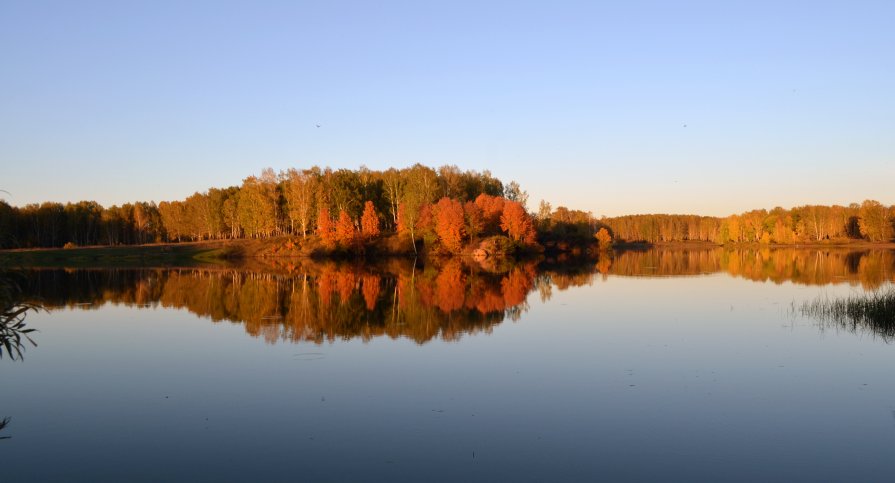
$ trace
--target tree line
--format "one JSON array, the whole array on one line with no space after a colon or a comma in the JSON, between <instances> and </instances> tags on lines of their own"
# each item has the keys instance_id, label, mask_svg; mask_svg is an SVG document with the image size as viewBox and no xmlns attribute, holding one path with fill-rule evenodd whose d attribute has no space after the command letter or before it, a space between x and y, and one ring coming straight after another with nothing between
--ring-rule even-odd
<instances>
[{"instance_id":1,"label":"tree line","mask_svg":"<svg viewBox=\"0 0 895 483\"><path fill-rule=\"evenodd\" d=\"M642 241L652 243L686 241L702 241L720 244L733 243L792 244L812 242L862 240L874 242L889 242L895 237L895 206L887 207L875 200L865 200L862 204L853 203L847 206L806 205L788 209L777 207L771 210L755 210L722 218L687 215L630 215L599 220L609 227L616 241Z\"/></svg>"},{"instance_id":2,"label":"tree line","mask_svg":"<svg viewBox=\"0 0 895 483\"><path fill-rule=\"evenodd\" d=\"M363 167L357 170L322 168L290 169L276 173L271 169L245 179L240 186L213 188L192 195L183 200L126 204L107 208L94 201L61 204L52 202L16 207L0 200L0 248L59 247L69 243L77 245L107 245L245 238L262 238L285 235L306 237L318 233L325 243L350 244L383 233L405 233L412 238L445 239L445 244L456 250L457 242L499 232L521 241L533 241L530 218L524 208L527 195L515 181L505 184L487 171L461 170L455 166L443 166L436 169L417 164L407 168L375 171ZM502 221L503 211L495 215L497 207L509 206L506 220Z\"/></svg>"},{"instance_id":3,"label":"tree line","mask_svg":"<svg viewBox=\"0 0 895 483\"><path fill-rule=\"evenodd\" d=\"M596 267L600 274L626 276L689 276L720 272L755 281L809 285L824 285L846 283L853 285L860 285L869 290L874 290L895 279L895 253L891 250L880 249L858 250L835 247L820 247L812 249L785 247L775 248L768 246L753 245L733 248L711 247L680 250L657 247L646 250L628 250L617 253L611 257L601 257Z\"/></svg>"},{"instance_id":4,"label":"tree line","mask_svg":"<svg viewBox=\"0 0 895 483\"><path fill-rule=\"evenodd\" d=\"M484 238L500 236L517 248L544 244L548 247L568 242L592 243L603 228L601 243L699 241L717 243L762 243L791 244L809 242L860 240L881 242L895 238L895 206L886 207L873 199L847 206L806 205L789 209L755 210L722 218L691 215L648 214L596 219L590 212L553 206L543 200L534 212L527 211L527 194L515 181L505 184L487 171L462 170L452 165L435 169L418 164L405 168L376 171L363 167L357 170L324 168L290 169L277 173L268 168L258 176L248 176L240 185L197 192L183 200L131 203L106 208L92 200L64 204L51 202L15 207L0 199L0 248L58 247L70 245L112 245L289 236L306 238L314 234L329 249L356 249L381 236L397 234L412 241L415 250L417 240L444 252L457 253Z\"/></svg>"},{"instance_id":5,"label":"tree line","mask_svg":"<svg viewBox=\"0 0 895 483\"><path fill-rule=\"evenodd\" d=\"M66 244L83 245L104 245L137 244L164 241L161 217L157 206L150 202L127 203L120 206L104 207L94 201L84 201L66 204L51 202L15 207L0 199L0 248L62 247Z\"/></svg>"}]
</instances>

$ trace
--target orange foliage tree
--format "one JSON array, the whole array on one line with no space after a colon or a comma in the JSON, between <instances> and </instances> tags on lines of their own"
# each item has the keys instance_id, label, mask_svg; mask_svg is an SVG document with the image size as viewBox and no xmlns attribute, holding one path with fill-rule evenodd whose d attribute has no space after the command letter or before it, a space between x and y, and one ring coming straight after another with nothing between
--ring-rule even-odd
<instances>
[{"instance_id":1,"label":"orange foliage tree","mask_svg":"<svg viewBox=\"0 0 895 483\"><path fill-rule=\"evenodd\" d=\"M364 239L368 240L377 237L380 233L379 218L371 201L366 201L363 213L361 219L361 233Z\"/></svg>"},{"instance_id":2,"label":"orange foliage tree","mask_svg":"<svg viewBox=\"0 0 895 483\"><path fill-rule=\"evenodd\" d=\"M465 231L471 240L475 240L482 231L484 227L484 219L482 209L472 201L469 201L464 204L465 226Z\"/></svg>"},{"instance_id":3,"label":"orange foliage tree","mask_svg":"<svg viewBox=\"0 0 895 483\"><path fill-rule=\"evenodd\" d=\"M459 201L451 199L447 197L443 197L435 206L434 212L435 226L435 231L445 248L453 252L458 252L462 250L462 246L465 222L463 205Z\"/></svg>"},{"instance_id":4,"label":"orange foliage tree","mask_svg":"<svg viewBox=\"0 0 895 483\"><path fill-rule=\"evenodd\" d=\"M506 232L511 239L515 241L530 245L536 243L536 233L531 218L520 203L507 200L504 204L503 214L500 217L500 226L502 230Z\"/></svg>"},{"instance_id":5,"label":"orange foliage tree","mask_svg":"<svg viewBox=\"0 0 895 483\"><path fill-rule=\"evenodd\" d=\"M427 204L421 208L415 224L416 234L429 242L434 240L435 233L434 229L435 225L433 205Z\"/></svg>"},{"instance_id":6,"label":"orange foliage tree","mask_svg":"<svg viewBox=\"0 0 895 483\"><path fill-rule=\"evenodd\" d=\"M595 235L596 240L597 239L600 250L608 250L611 246L612 238L609 232L605 227L601 227Z\"/></svg>"},{"instance_id":7,"label":"orange foliage tree","mask_svg":"<svg viewBox=\"0 0 895 483\"><path fill-rule=\"evenodd\" d=\"M483 231L497 231L499 227L501 217L504 210L505 199L498 196L493 196L483 193L478 196L475 200L475 204L481 208L484 222Z\"/></svg>"},{"instance_id":8,"label":"orange foliage tree","mask_svg":"<svg viewBox=\"0 0 895 483\"><path fill-rule=\"evenodd\" d=\"M346 247L351 245L355 240L355 231L354 224L347 212L343 210L340 211L339 219L335 227L335 240L341 245Z\"/></svg>"},{"instance_id":9,"label":"orange foliage tree","mask_svg":"<svg viewBox=\"0 0 895 483\"><path fill-rule=\"evenodd\" d=\"M334 225L328 209L324 207L319 212L317 218L317 232L320 237L323 244L332 247L335 243L335 234Z\"/></svg>"}]
</instances>

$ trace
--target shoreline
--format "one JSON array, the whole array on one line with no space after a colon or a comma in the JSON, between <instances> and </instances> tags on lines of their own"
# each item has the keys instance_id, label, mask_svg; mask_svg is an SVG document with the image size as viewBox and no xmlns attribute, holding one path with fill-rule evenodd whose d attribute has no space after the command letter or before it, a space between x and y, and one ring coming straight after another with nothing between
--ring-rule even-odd
<instances>
[{"instance_id":1,"label":"shoreline","mask_svg":"<svg viewBox=\"0 0 895 483\"><path fill-rule=\"evenodd\" d=\"M352 260L359 261L391 258L428 259L470 257L467 252L451 255L420 252L415 254L408 248L397 244L395 238L384 238L369 246L364 253L349 253L341 251L321 252L319 245L309 240L296 244L294 237L276 237L267 239L213 240L189 242L109 246L105 245L68 248L25 248L0 250L0 267L44 267L199 266L226 265L243 260L264 259L279 259ZM895 250L895 242L846 241L787 244L740 243L719 245L711 242L694 241L656 242L620 242L613 245L613 251L646 250L658 248L676 250L709 249L798 249ZM569 252L564 250L548 249L543 255L550 256ZM593 251L597 244L576 247L585 253ZM512 255L496 254L493 258L516 258Z\"/></svg>"}]
</instances>

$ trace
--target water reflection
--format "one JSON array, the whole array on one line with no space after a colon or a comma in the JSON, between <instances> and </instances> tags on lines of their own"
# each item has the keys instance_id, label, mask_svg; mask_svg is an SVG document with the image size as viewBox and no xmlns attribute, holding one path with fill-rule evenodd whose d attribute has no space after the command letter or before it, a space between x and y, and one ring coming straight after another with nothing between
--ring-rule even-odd
<instances>
[{"instance_id":1,"label":"water reflection","mask_svg":"<svg viewBox=\"0 0 895 483\"><path fill-rule=\"evenodd\" d=\"M839 298L818 297L816 300L806 301L799 306L797 311L794 305L792 310L793 314L799 314L819 321L821 329L831 328L852 333L867 332L879 338L888 343L895 339L895 286L891 285L884 289L861 293Z\"/></svg>"},{"instance_id":2,"label":"water reflection","mask_svg":"<svg viewBox=\"0 0 895 483\"><path fill-rule=\"evenodd\" d=\"M895 396L891 381L892 339L866 337L867 326L855 325L860 337L832 333L819 338L814 322L787 325L786 310L793 297L843 296L892 277L892 253L831 250L733 252L707 250L622 252L597 260L547 260L514 266L481 266L459 259L418 266L401 260L369 265L320 264L282 259L239 268L27 271L22 295L63 310L28 317L40 330L41 349L27 352L25 364L3 362L4 391L0 395L0 438L0 451L11 462L3 481L132 480L136 474L148 481L254 480L294 480L297 466L310 481L488 481L529 478L548 481L611 480L711 480L723 475L748 481L788 478L879 481L895 467L887 452L895 438L889 411ZM314 341L353 339L354 343L265 345L243 334L271 341ZM780 282L841 285L835 288L776 286ZM427 346L390 342L389 337L407 337ZM202 320L161 307L185 309L207 318ZM465 344L436 344L463 337ZM470 338L494 330L498 336Z\"/></svg>"},{"instance_id":3,"label":"water reflection","mask_svg":"<svg viewBox=\"0 0 895 483\"><path fill-rule=\"evenodd\" d=\"M634 276L674 276L697 275L725 272L732 276L755 281L781 283L788 282L807 285L821 285L841 283L858 284L866 289L876 289L888 281L895 280L895 253L891 250L850 250L842 248L809 248L762 248L733 250L718 248L676 250L670 249L655 249L617 253L612 258L605 258L597 264L596 270L603 274Z\"/></svg>"},{"instance_id":4,"label":"water reflection","mask_svg":"<svg viewBox=\"0 0 895 483\"><path fill-rule=\"evenodd\" d=\"M421 343L437 338L454 341L466 333L490 332L493 326L508 318L515 321L527 309L526 298L535 286L536 266L534 262L513 266L502 272L493 272L466 261L451 260L419 268L412 263L396 261L377 266L304 263L284 270L254 271L237 269L67 270L39 270L30 273L30 293L43 299L49 308L68 307L91 309L110 303L142 307L151 306L182 308L215 321L230 321L244 324L246 332L272 342L279 340L318 342L356 338L367 340L381 336L408 338Z\"/></svg>"},{"instance_id":5,"label":"water reflection","mask_svg":"<svg viewBox=\"0 0 895 483\"><path fill-rule=\"evenodd\" d=\"M465 334L490 333L494 326L508 319L515 321L528 309L528 296L536 291L541 301L549 301L555 291L588 284L615 276L663 277L700 275L720 272L754 281L813 285L847 283L873 289L894 278L895 258L890 250L851 251L838 249L779 249L731 250L709 249L625 251L595 260L569 260L553 259L517 264L481 264L465 259L444 260L420 266L406 260L393 260L372 264L338 264L289 259L279 259L236 268L80 270L37 270L29 272L27 295L51 308L68 307L90 310L108 303L140 307L155 306L184 309L217 322L226 321L243 324L247 333L273 343L278 340L321 342L358 338L366 341L377 337L408 338L421 344L434 339L457 340Z\"/></svg>"}]
</instances>

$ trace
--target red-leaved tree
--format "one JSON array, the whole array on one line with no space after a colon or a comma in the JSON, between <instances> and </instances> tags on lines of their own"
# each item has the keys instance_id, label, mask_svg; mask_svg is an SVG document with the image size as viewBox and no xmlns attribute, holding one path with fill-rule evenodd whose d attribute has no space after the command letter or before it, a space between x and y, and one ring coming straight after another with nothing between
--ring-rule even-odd
<instances>
[{"instance_id":1,"label":"red-leaved tree","mask_svg":"<svg viewBox=\"0 0 895 483\"><path fill-rule=\"evenodd\" d=\"M532 245L536 243L536 233L531 218L520 203L507 200L504 205L503 213L500 218L501 228L514 241L523 243L527 245Z\"/></svg>"},{"instance_id":2,"label":"red-leaved tree","mask_svg":"<svg viewBox=\"0 0 895 483\"><path fill-rule=\"evenodd\" d=\"M333 220L332 220L328 209L324 207L319 212L317 218L317 234L320 236L321 240L325 246L330 247L335 246L335 233Z\"/></svg>"},{"instance_id":3,"label":"red-leaved tree","mask_svg":"<svg viewBox=\"0 0 895 483\"><path fill-rule=\"evenodd\" d=\"M459 201L451 199L443 196L435 206L434 210L435 226L435 231L445 248L455 253L461 251L464 233L465 218L463 206Z\"/></svg>"},{"instance_id":4,"label":"red-leaved tree","mask_svg":"<svg viewBox=\"0 0 895 483\"><path fill-rule=\"evenodd\" d=\"M504 208L506 201L503 197L493 196L483 193L475 199L475 204L481 208L484 222L483 230L486 232L496 232L499 228L501 215L503 214Z\"/></svg>"},{"instance_id":5,"label":"red-leaved tree","mask_svg":"<svg viewBox=\"0 0 895 483\"><path fill-rule=\"evenodd\" d=\"M369 240L377 237L380 233L379 218L371 201L366 201L361 219L361 233L364 239Z\"/></svg>"},{"instance_id":6,"label":"red-leaved tree","mask_svg":"<svg viewBox=\"0 0 895 483\"><path fill-rule=\"evenodd\" d=\"M482 209L472 201L469 201L464 204L465 226L465 230L470 239L474 240L477 238L484 228L484 219Z\"/></svg>"},{"instance_id":7,"label":"red-leaved tree","mask_svg":"<svg viewBox=\"0 0 895 483\"><path fill-rule=\"evenodd\" d=\"M349 215L343 210L341 210L338 221L335 228L335 238L338 243L344 247L350 246L354 243L356 234L355 233L354 223Z\"/></svg>"}]
</instances>

